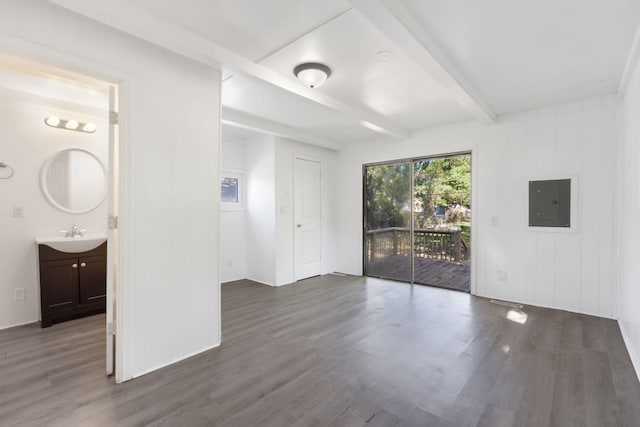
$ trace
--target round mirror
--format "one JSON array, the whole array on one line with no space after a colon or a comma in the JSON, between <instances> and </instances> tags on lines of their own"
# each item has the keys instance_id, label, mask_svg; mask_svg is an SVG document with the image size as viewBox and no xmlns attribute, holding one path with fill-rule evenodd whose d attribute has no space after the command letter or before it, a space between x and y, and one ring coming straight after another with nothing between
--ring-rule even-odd
<instances>
[{"instance_id":1,"label":"round mirror","mask_svg":"<svg viewBox=\"0 0 640 427\"><path fill-rule=\"evenodd\" d=\"M69 149L60 152L49 158L43 166L41 173L41 186L45 196L52 205L65 212L78 214L89 212L101 204L106 194L107 185L105 168L102 162L94 155L86 150L78 149Z\"/></svg>"}]
</instances>

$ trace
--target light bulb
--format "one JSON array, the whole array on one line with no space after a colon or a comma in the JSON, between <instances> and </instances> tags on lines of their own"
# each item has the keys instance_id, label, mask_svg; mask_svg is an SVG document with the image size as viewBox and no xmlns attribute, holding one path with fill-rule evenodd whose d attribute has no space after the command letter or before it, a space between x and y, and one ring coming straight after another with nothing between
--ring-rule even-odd
<instances>
[{"instance_id":1,"label":"light bulb","mask_svg":"<svg viewBox=\"0 0 640 427\"><path fill-rule=\"evenodd\" d=\"M55 127L57 127L60 123L60 118L59 118L56 116L49 116L45 119L45 123L50 126Z\"/></svg>"},{"instance_id":2,"label":"light bulb","mask_svg":"<svg viewBox=\"0 0 640 427\"><path fill-rule=\"evenodd\" d=\"M87 122L82 128L83 131L86 132L91 133L95 132L96 128L96 126L94 123L90 122Z\"/></svg>"},{"instance_id":3,"label":"light bulb","mask_svg":"<svg viewBox=\"0 0 640 427\"><path fill-rule=\"evenodd\" d=\"M79 124L76 120L68 120L65 126L68 129L74 130L78 128Z\"/></svg>"}]
</instances>

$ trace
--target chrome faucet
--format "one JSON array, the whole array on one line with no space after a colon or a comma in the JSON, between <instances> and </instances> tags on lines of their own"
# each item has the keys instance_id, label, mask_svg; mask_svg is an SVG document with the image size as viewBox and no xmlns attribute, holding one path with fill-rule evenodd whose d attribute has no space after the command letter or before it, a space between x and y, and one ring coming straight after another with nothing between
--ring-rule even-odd
<instances>
[{"instance_id":1,"label":"chrome faucet","mask_svg":"<svg viewBox=\"0 0 640 427\"><path fill-rule=\"evenodd\" d=\"M65 237L72 238L82 237L83 233L87 231L86 229L79 229L79 227L78 226L74 224L71 229L71 231L63 230L60 231L64 233L65 233Z\"/></svg>"}]
</instances>

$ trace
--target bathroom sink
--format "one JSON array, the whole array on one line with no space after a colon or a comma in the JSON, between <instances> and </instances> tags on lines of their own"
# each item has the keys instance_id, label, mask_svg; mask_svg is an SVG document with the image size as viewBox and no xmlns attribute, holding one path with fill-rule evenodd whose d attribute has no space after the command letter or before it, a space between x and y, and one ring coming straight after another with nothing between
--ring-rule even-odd
<instances>
[{"instance_id":1,"label":"bathroom sink","mask_svg":"<svg viewBox=\"0 0 640 427\"><path fill-rule=\"evenodd\" d=\"M35 241L38 244L44 244L60 252L73 253L85 252L96 248L107 240L107 233L87 233L79 237L46 236L36 237Z\"/></svg>"}]
</instances>

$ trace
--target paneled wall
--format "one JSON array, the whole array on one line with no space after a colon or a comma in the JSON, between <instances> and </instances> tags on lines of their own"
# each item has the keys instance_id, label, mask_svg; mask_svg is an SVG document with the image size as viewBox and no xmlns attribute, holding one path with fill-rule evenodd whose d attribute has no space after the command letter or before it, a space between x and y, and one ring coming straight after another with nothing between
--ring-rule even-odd
<instances>
[{"instance_id":1,"label":"paneled wall","mask_svg":"<svg viewBox=\"0 0 640 427\"><path fill-rule=\"evenodd\" d=\"M269 135L251 137L247 141L247 152L246 159L247 171L246 175L247 195L247 215L246 242L247 278L262 283L270 285L275 285L275 247L276 243L275 194L275 144L274 137Z\"/></svg>"},{"instance_id":2,"label":"paneled wall","mask_svg":"<svg viewBox=\"0 0 640 427\"><path fill-rule=\"evenodd\" d=\"M213 185L219 177L220 125L220 72L193 62L85 18L42 0L0 0L0 51L30 54L54 61L56 66L72 66L76 72L85 71L125 80L124 103L122 114L124 160L121 166L123 211L121 216L122 258L118 267L123 277L117 288L123 293L123 303L118 312L118 333L123 341L123 379L135 377L220 344L219 227L219 186Z\"/></svg>"},{"instance_id":3,"label":"paneled wall","mask_svg":"<svg viewBox=\"0 0 640 427\"><path fill-rule=\"evenodd\" d=\"M630 354L640 378L640 311L638 307L640 300L640 261L638 260L640 235L640 67L636 66L634 74L625 94L624 100L621 106L621 120L622 134L620 140L620 150L617 189L618 200L616 214L618 221L618 247L615 255L618 261L619 277L619 322Z\"/></svg>"},{"instance_id":4,"label":"paneled wall","mask_svg":"<svg viewBox=\"0 0 640 427\"><path fill-rule=\"evenodd\" d=\"M339 210L335 203L337 185L335 168L337 156L335 151L313 146L284 138L276 138L276 207L277 211L276 220L276 284L281 285L294 282L294 214L293 210L294 186L294 160L296 156L321 162L321 192L320 199L322 237L321 248L321 274L327 274L335 271L336 261L336 247L337 237L335 221L336 214Z\"/></svg>"},{"instance_id":5,"label":"paneled wall","mask_svg":"<svg viewBox=\"0 0 640 427\"><path fill-rule=\"evenodd\" d=\"M246 251L246 207L242 210L221 210L220 239L221 256L220 274L222 283L247 278ZM246 139L237 137L225 137L223 128L221 164L223 171L226 169L243 172L245 194L247 189L246 180ZM246 204L246 193L244 203Z\"/></svg>"},{"instance_id":6,"label":"paneled wall","mask_svg":"<svg viewBox=\"0 0 640 427\"><path fill-rule=\"evenodd\" d=\"M246 210L246 231L238 231L237 236L246 235L246 277L265 284L277 286L294 282L294 271L293 170L294 158L298 156L319 161L322 165L321 200L322 244L322 257L321 270L323 274L335 271L337 234L335 221L337 209L334 202L337 188L335 168L337 152L282 138L265 135L246 139L246 187L247 191ZM233 233L233 231L224 231L223 233Z\"/></svg>"},{"instance_id":7,"label":"paneled wall","mask_svg":"<svg viewBox=\"0 0 640 427\"><path fill-rule=\"evenodd\" d=\"M473 154L473 232L475 289L478 295L608 317L615 317L614 222L616 212L614 204L615 114L615 96L608 95L500 117L498 124L487 126L473 122L445 126L417 133L405 142L371 141L350 147L340 155L340 218L339 271L361 275L362 269L362 165L366 163L471 150ZM530 179L571 178L577 187L577 230L550 232L527 229L527 184ZM504 271L506 280L499 280L498 271Z\"/></svg>"}]
</instances>

